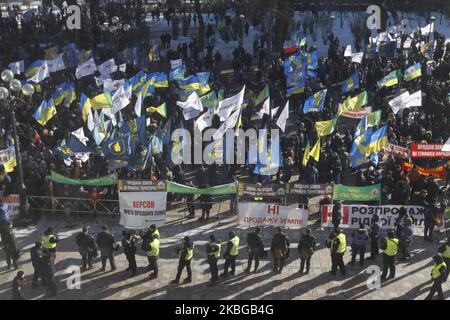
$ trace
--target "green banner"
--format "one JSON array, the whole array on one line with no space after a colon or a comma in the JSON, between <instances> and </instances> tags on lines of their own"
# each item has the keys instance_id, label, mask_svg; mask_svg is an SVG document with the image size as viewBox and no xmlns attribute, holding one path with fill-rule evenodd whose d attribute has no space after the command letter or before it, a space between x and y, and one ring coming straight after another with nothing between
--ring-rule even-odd
<instances>
[{"instance_id":1,"label":"green banner","mask_svg":"<svg viewBox=\"0 0 450 320\"><path fill-rule=\"evenodd\" d=\"M381 184L374 185L370 186L361 187L347 186L335 184L333 188L333 200L340 200L363 201L379 201L381 198Z\"/></svg>"},{"instance_id":2,"label":"green banner","mask_svg":"<svg viewBox=\"0 0 450 320\"><path fill-rule=\"evenodd\" d=\"M183 194L193 194L216 195L221 195L232 194L236 193L236 185L233 183L207 188L199 188L182 185L174 182L166 181L166 188L167 192Z\"/></svg>"},{"instance_id":3,"label":"green banner","mask_svg":"<svg viewBox=\"0 0 450 320\"><path fill-rule=\"evenodd\" d=\"M70 185L97 186L105 186L117 184L118 178L116 173L115 173L105 176L97 178L83 180L77 179L68 178L61 175L53 171L51 171L51 178L53 182Z\"/></svg>"}]
</instances>

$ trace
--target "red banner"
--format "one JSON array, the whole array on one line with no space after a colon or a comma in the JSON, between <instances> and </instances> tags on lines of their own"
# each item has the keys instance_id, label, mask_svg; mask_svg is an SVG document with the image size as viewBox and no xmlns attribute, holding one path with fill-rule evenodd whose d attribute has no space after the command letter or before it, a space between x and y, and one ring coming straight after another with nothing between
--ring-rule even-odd
<instances>
[{"instance_id":1,"label":"red banner","mask_svg":"<svg viewBox=\"0 0 450 320\"><path fill-rule=\"evenodd\" d=\"M444 166L440 166L428 169L419 166L415 166L419 174L429 176L427 175L431 175L437 177L441 179L445 179L446 175L446 170ZM408 171L409 171L413 170L414 166L414 164L405 162L403 162L402 166L403 170Z\"/></svg>"},{"instance_id":2,"label":"red banner","mask_svg":"<svg viewBox=\"0 0 450 320\"><path fill-rule=\"evenodd\" d=\"M410 149L411 158L450 158L450 151L441 151L444 145L442 144L411 144Z\"/></svg>"}]
</instances>

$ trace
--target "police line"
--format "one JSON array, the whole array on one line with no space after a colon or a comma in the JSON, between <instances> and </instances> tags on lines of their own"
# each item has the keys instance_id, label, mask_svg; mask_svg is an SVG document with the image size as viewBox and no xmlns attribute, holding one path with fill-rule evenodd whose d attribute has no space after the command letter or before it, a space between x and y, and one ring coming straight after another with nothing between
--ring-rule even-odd
<instances>
[{"instance_id":1,"label":"police line","mask_svg":"<svg viewBox=\"0 0 450 320\"><path fill-rule=\"evenodd\" d=\"M412 225L420 228L424 226L424 214L425 208L420 206L407 206L395 205L377 206L355 205L341 205L341 213L342 219L339 227L344 228L357 228L360 222L367 226L370 226L372 219L375 214L379 216L382 227L386 229L395 228L395 223L397 222L400 209L404 207L412 219ZM322 227L333 227L332 220L332 215L333 205L323 205L321 208L321 223ZM444 221L443 214L438 214L436 221L436 229L440 230L444 229Z\"/></svg>"}]
</instances>

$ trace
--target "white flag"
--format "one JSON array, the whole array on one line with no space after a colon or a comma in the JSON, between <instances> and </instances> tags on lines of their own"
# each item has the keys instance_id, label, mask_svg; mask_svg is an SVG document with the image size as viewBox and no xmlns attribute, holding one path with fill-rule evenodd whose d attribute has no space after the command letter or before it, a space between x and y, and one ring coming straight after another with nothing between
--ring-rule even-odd
<instances>
[{"instance_id":1,"label":"white flag","mask_svg":"<svg viewBox=\"0 0 450 320\"><path fill-rule=\"evenodd\" d=\"M226 131L231 128L234 128L239 118L241 111L239 108L238 110L234 111L234 113L230 116L228 118L220 127L214 134L213 137L214 140L218 140L222 138Z\"/></svg>"},{"instance_id":2,"label":"white flag","mask_svg":"<svg viewBox=\"0 0 450 320\"><path fill-rule=\"evenodd\" d=\"M271 110L271 118L272 118L277 114L279 107L277 107Z\"/></svg>"},{"instance_id":3,"label":"white flag","mask_svg":"<svg viewBox=\"0 0 450 320\"><path fill-rule=\"evenodd\" d=\"M441 151L446 151L446 152L450 151L450 136L449 138L445 143L442 148Z\"/></svg>"},{"instance_id":4,"label":"white flag","mask_svg":"<svg viewBox=\"0 0 450 320\"><path fill-rule=\"evenodd\" d=\"M404 42L403 44L403 48L407 49L411 48L412 40L413 39L408 37Z\"/></svg>"},{"instance_id":5,"label":"white flag","mask_svg":"<svg viewBox=\"0 0 450 320\"><path fill-rule=\"evenodd\" d=\"M114 59L112 59L105 61L105 62L98 66L98 71L103 75L109 75L112 73L117 71L118 69L117 65L115 63Z\"/></svg>"},{"instance_id":6,"label":"white flag","mask_svg":"<svg viewBox=\"0 0 450 320\"><path fill-rule=\"evenodd\" d=\"M121 127L124 121L121 111L119 109L119 127Z\"/></svg>"},{"instance_id":7,"label":"white flag","mask_svg":"<svg viewBox=\"0 0 450 320\"><path fill-rule=\"evenodd\" d=\"M114 114L127 106L130 102L124 89L122 85L122 87L116 91L112 97L112 113Z\"/></svg>"},{"instance_id":8,"label":"white flag","mask_svg":"<svg viewBox=\"0 0 450 320\"><path fill-rule=\"evenodd\" d=\"M112 108L102 108L102 109L100 117L102 117L102 114L108 116L111 120L112 125L115 126L117 125L117 120L114 113L112 112Z\"/></svg>"},{"instance_id":9,"label":"white flag","mask_svg":"<svg viewBox=\"0 0 450 320\"><path fill-rule=\"evenodd\" d=\"M136 114L139 118L141 115L142 99L141 93L139 93L139 94L136 101L134 108Z\"/></svg>"},{"instance_id":10,"label":"white flag","mask_svg":"<svg viewBox=\"0 0 450 320\"><path fill-rule=\"evenodd\" d=\"M107 79L103 80L103 91L106 92L110 93L117 90L125 84L125 80L124 79L116 80Z\"/></svg>"},{"instance_id":11,"label":"white flag","mask_svg":"<svg viewBox=\"0 0 450 320\"><path fill-rule=\"evenodd\" d=\"M276 123L277 123L278 127L285 133L286 123L289 116L289 101L288 99L285 106Z\"/></svg>"},{"instance_id":12,"label":"white flag","mask_svg":"<svg viewBox=\"0 0 450 320\"><path fill-rule=\"evenodd\" d=\"M229 98L222 100L219 102L216 114L220 116L220 121L224 121L228 119L233 111L240 109L241 105L242 105L245 91L245 84L241 91L237 94Z\"/></svg>"},{"instance_id":13,"label":"white flag","mask_svg":"<svg viewBox=\"0 0 450 320\"><path fill-rule=\"evenodd\" d=\"M208 110L203 114L196 120L195 124L198 128L201 133L206 127L210 127L212 124L213 115L210 110Z\"/></svg>"},{"instance_id":14,"label":"white flag","mask_svg":"<svg viewBox=\"0 0 450 320\"><path fill-rule=\"evenodd\" d=\"M48 68L51 73L66 69L63 58L62 56L59 56L52 60L47 60L47 62Z\"/></svg>"},{"instance_id":15,"label":"white flag","mask_svg":"<svg viewBox=\"0 0 450 320\"><path fill-rule=\"evenodd\" d=\"M126 72L126 63L119 65L119 71L124 72Z\"/></svg>"},{"instance_id":16,"label":"white flag","mask_svg":"<svg viewBox=\"0 0 450 320\"><path fill-rule=\"evenodd\" d=\"M432 25L431 23L422 28L420 28L421 32L422 35L427 36L431 31L432 33Z\"/></svg>"},{"instance_id":17,"label":"white flag","mask_svg":"<svg viewBox=\"0 0 450 320\"><path fill-rule=\"evenodd\" d=\"M196 110L201 111L203 110L203 106L201 101L198 95L194 90L189 96L185 102L177 101L177 105L184 109L192 108Z\"/></svg>"},{"instance_id":18,"label":"white flag","mask_svg":"<svg viewBox=\"0 0 450 320\"><path fill-rule=\"evenodd\" d=\"M85 76L90 75L94 73L97 71L97 67L93 58L91 58L85 62L77 67L76 70L75 75L77 79L79 79Z\"/></svg>"},{"instance_id":19,"label":"white flag","mask_svg":"<svg viewBox=\"0 0 450 320\"><path fill-rule=\"evenodd\" d=\"M23 73L25 68L24 67L24 60L20 60L22 61L13 62L8 65L8 69L12 71L15 74L19 74Z\"/></svg>"},{"instance_id":20,"label":"white flag","mask_svg":"<svg viewBox=\"0 0 450 320\"><path fill-rule=\"evenodd\" d=\"M94 119L94 123L96 126L99 122L99 116L97 110L94 110L94 114L93 119Z\"/></svg>"},{"instance_id":21,"label":"white flag","mask_svg":"<svg viewBox=\"0 0 450 320\"><path fill-rule=\"evenodd\" d=\"M89 137L88 139L84 134L84 132L83 127L80 127L80 128L72 132L72 136L73 134L80 142L86 146L87 141L89 141Z\"/></svg>"},{"instance_id":22,"label":"white flag","mask_svg":"<svg viewBox=\"0 0 450 320\"><path fill-rule=\"evenodd\" d=\"M190 107L182 110L182 111L184 118L186 121L197 117L199 116L201 111L198 110L192 107Z\"/></svg>"},{"instance_id":23,"label":"white flag","mask_svg":"<svg viewBox=\"0 0 450 320\"><path fill-rule=\"evenodd\" d=\"M422 94L421 90L419 90L412 94L410 94L407 104L407 107L416 107L422 106Z\"/></svg>"},{"instance_id":24,"label":"white flag","mask_svg":"<svg viewBox=\"0 0 450 320\"><path fill-rule=\"evenodd\" d=\"M400 110L408 107L407 104L408 104L409 96L410 96L408 91L406 91L406 92L391 100L388 103L391 107L394 114L397 114Z\"/></svg>"},{"instance_id":25,"label":"white flag","mask_svg":"<svg viewBox=\"0 0 450 320\"><path fill-rule=\"evenodd\" d=\"M92 112L92 107L89 111L87 121L87 127L89 131L92 131L93 130L95 126L94 119Z\"/></svg>"},{"instance_id":26,"label":"white flag","mask_svg":"<svg viewBox=\"0 0 450 320\"><path fill-rule=\"evenodd\" d=\"M258 119L262 119L264 114L270 115L270 97L264 101L264 102L260 111L256 112L257 117Z\"/></svg>"},{"instance_id":27,"label":"white flag","mask_svg":"<svg viewBox=\"0 0 450 320\"><path fill-rule=\"evenodd\" d=\"M353 62L361 64L363 59L364 53L365 52L357 52L359 53L355 53L351 55L352 59L351 57L351 62Z\"/></svg>"},{"instance_id":28,"label":"white flag","mask_svg":"<svg viewBox=\"0 0 450 320\"><path fill-rule=\"evenodd\" d=\"M181 66L182 66L183 62L182 59L177 59L175 60L170 60L171 68L171 70L173 70Z\"/></svg>"},{"instance_id":29,"label":"white flag","mask_svg":"<svg viewBox=\"0 0 450 320\"><path fill-rule=\"evenodd\" d=\"M351 57L352 55L352 48L350 43L349 45L347 45L345 50L344 53L344 57Z\"/></svg>"},{"instance_id":30,"label":"white flag","mask_svg":"<svg viewBox=\"0 0 450 320\"><path fill-rule=\"evenodd\" d=\"M32 81L35 83L39 83L46 78L50 76L50 73L48 68L47 61L45 61L39 68L35 75L31 78L26 81Z\"/></svg>"}]
</instances>

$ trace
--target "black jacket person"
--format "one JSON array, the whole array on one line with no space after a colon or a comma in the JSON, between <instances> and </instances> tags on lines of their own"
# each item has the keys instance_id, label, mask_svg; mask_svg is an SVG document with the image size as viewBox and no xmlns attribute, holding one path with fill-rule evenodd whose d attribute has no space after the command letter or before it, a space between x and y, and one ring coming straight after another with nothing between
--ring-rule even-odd
<instances>
[{"instance_id":1,"label":"black jacket person","mask_svg":"<svg viewBox=\"0 0 450 320\"><path fill-rule=\"evenodd\" d=\"M273 255L274 261L274 271L280 273L285 266L285 262L290 252L290 248L289 250L290 243L286 235L282 231L280 227L276 227L276 232L273 237L271 247L271 251Z\"/></svg>"},{"instance_id":2,"label":"black jacket person","mask_svg":"<svg viewBox=\"0 0 450 320\"><path fill-rule=\"evenodd\" d=\"M92 261L94 250L96 250L95 242L92 235L89 232L87 227L83 227L82 232L78 233L75 239L80 254L82 258L82 266L83 270L90 269L92 268Z\"/></svg>"},{"instance_id":3,"label":"black jacket person","mask_svg":"<svg viewBox=\"0 0 450 320\"><path fill-rule=\"evenodd\" d=\"M250 232L247 236L248 261L246 272L249 273L251 269L252 262L253 258L255 260L255 264L254 271L258 270L260 258L264 255L264 245L260 236L261 230L259 227L256 227L254 232Z\"/></svg>"},{"instance_id":4,"label":"black jacket person","mask_svg":"<svg viewBox=\"0 0 450 320\"><path fill-rule=\"evenodd\" d=\"M22 292L22 285L24 278L24 272L19 270L15 278L13 279L12 284L12 300L26 300Z\"/></svg>"},{"instance_id":5,"label":"black jacket person","mask_svg":"<svg viewBox=\"0 0 450 320\"><path fill-rule=\"evenodd\" d=\"M34 269L34 271L32 283L32 288L36 288L38 286L37 282L40 277L41 279L42 285L45 285L44 278L43 280L41 267L42 251L42 243L40 242L36 242L34 247L30 249L30 253L32 265Z\"/></svg>"},{"instance_id":6,"label":"black jacket person","mask_svg":"<svg viewBox=\"0 0 450 320\"><path fill-rule=\"evenodd\" d=\"M100 228L103 229L98 233L97 237L96 242L100 250L102 266L101 270L105 272L107 258L109 260L112 270L116 270L114 258L114 254L115 244L114 236L108 231L106 225L104 225Z\"/></svg>"}]
</instances>

